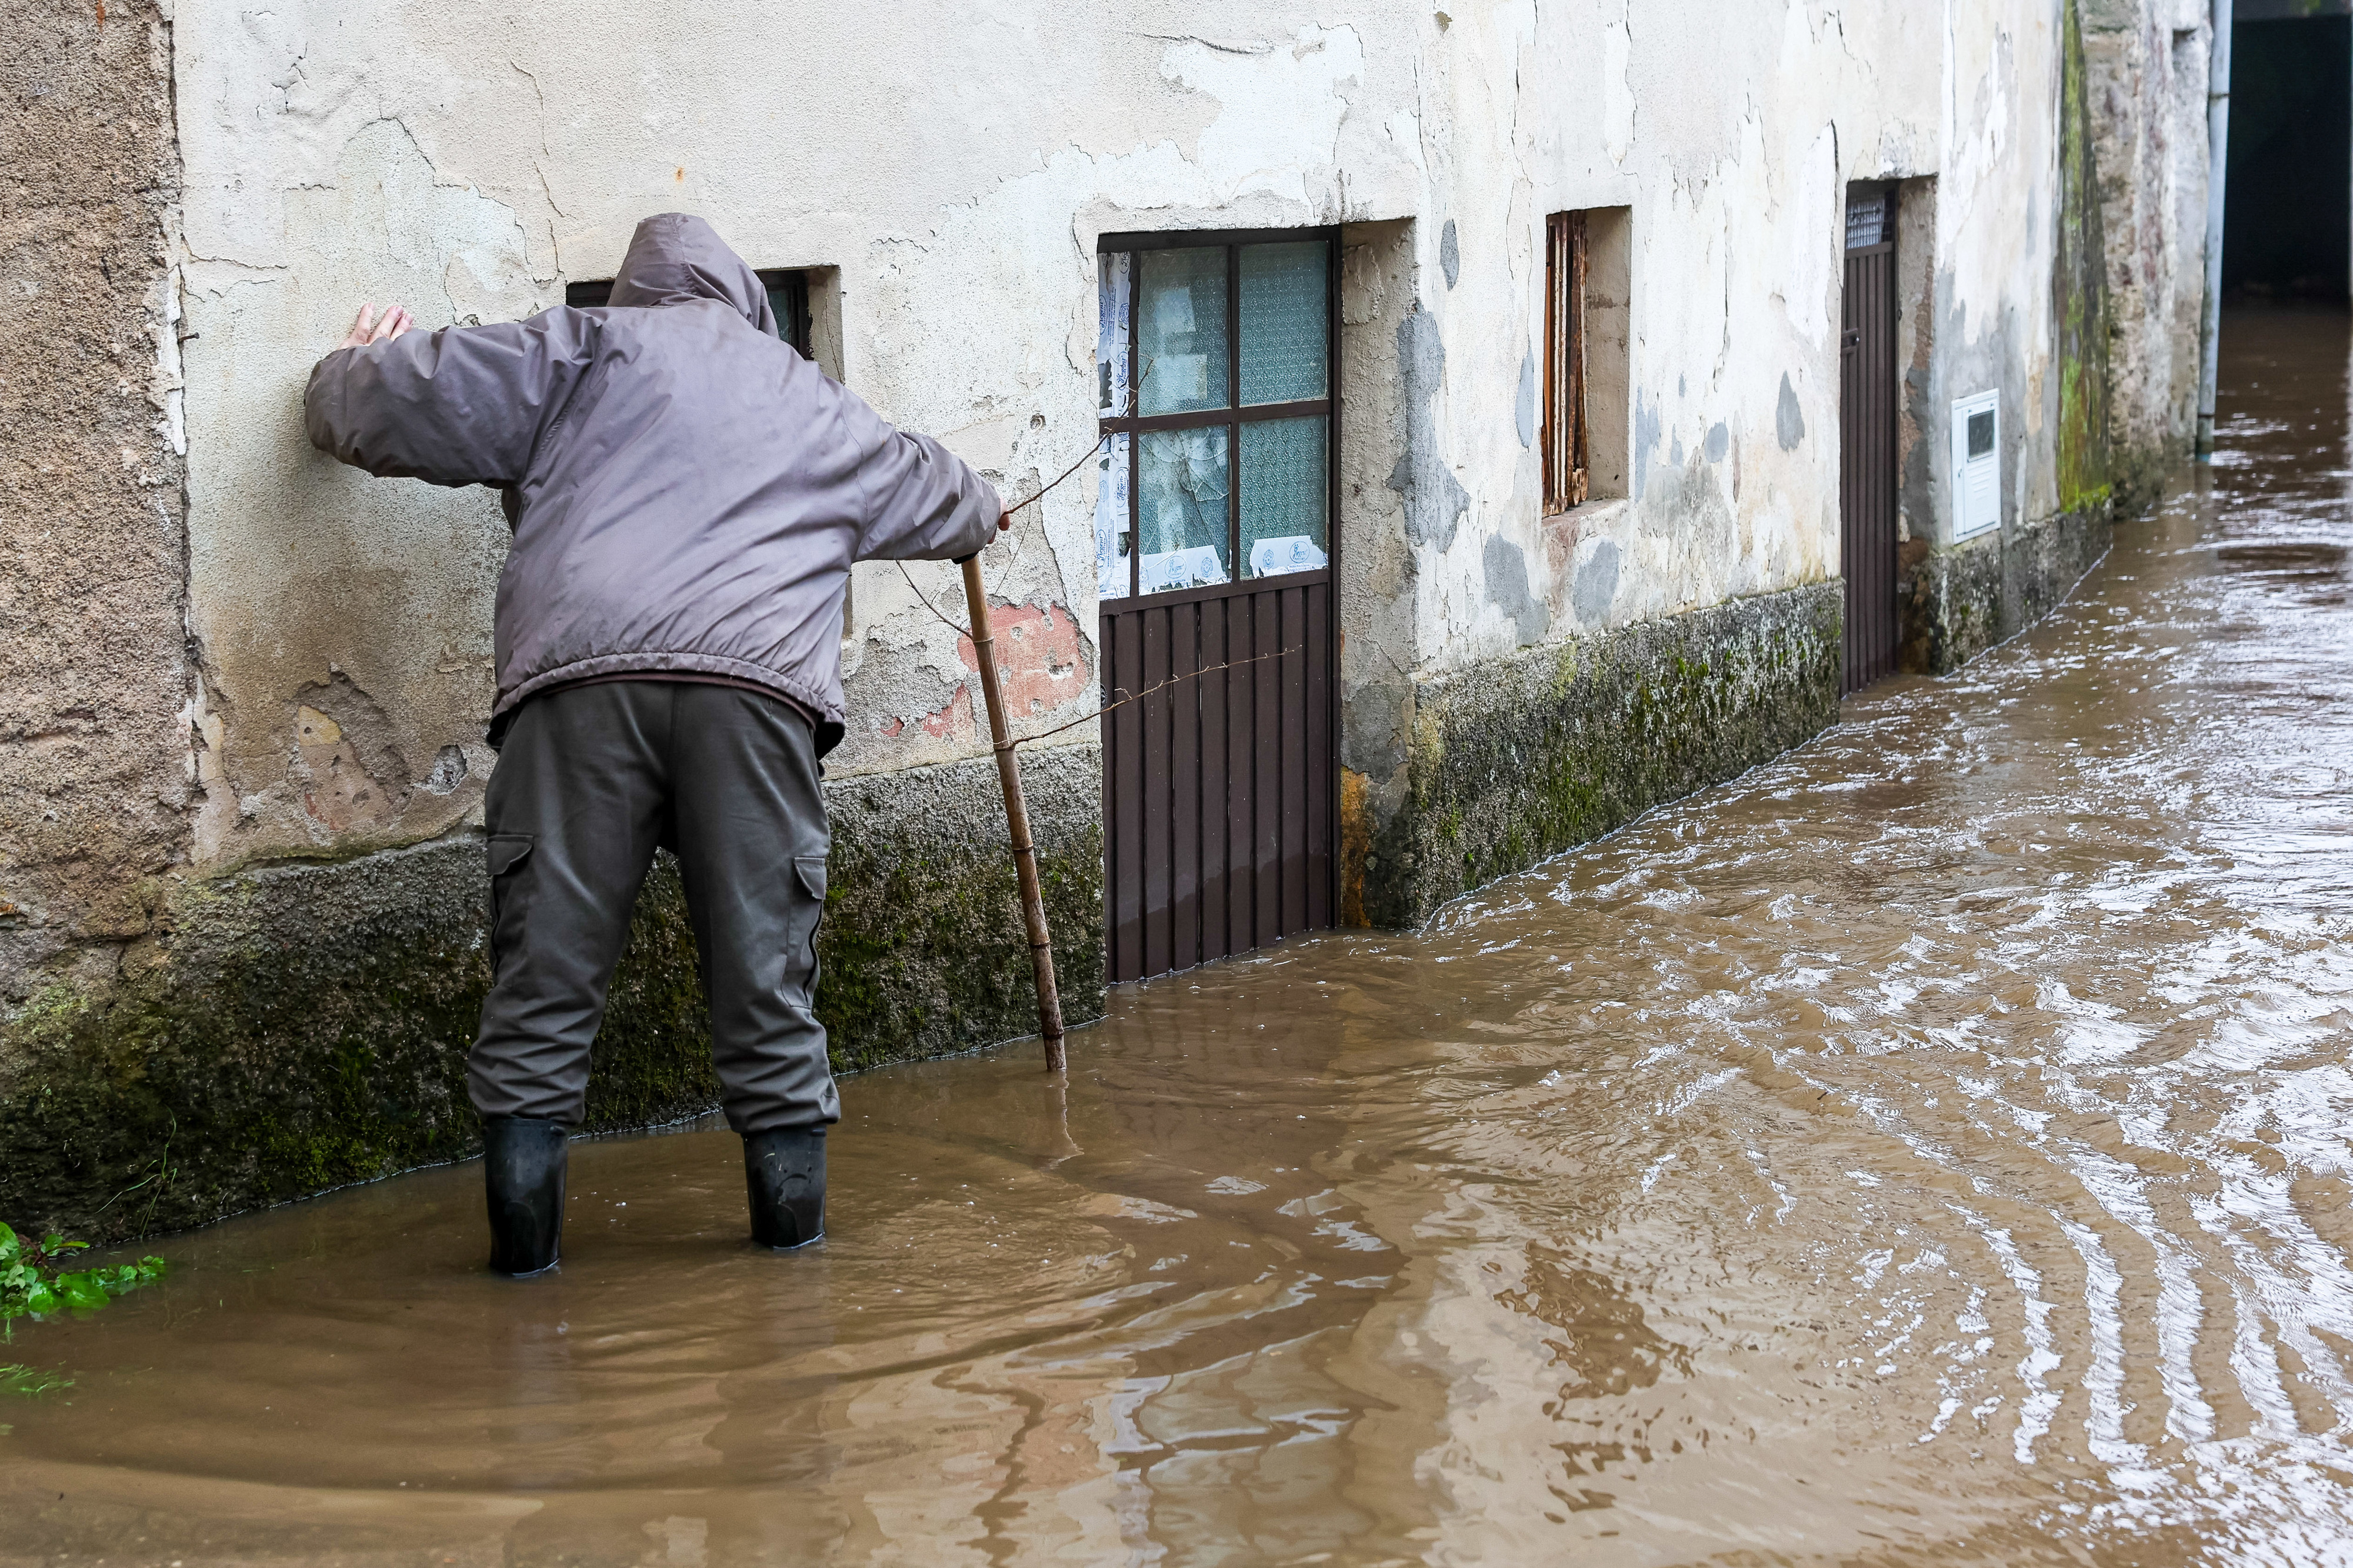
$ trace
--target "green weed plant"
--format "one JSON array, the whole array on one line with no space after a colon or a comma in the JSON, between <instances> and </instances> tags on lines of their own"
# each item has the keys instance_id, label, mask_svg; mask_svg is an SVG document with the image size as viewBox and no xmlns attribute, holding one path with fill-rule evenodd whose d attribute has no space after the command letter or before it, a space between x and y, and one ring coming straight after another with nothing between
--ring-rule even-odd
<instances>
[{"instance_id":1,"label":"green weed plant","mask_svg":"<svg viewBox=\"0 0 2353 1568\"><path fill-rule=\"evenodd\" d=\"M112 1299L163 1277L167 1268L164 1258L150 1255L132 1263L75 1270L66 1266L90 1245L50 1234L36 1243L21 1237L8 1226L0 1223L0 1338L13 1341L13 1320L25 1316L41 1317L62 1312L84 1313L104 1308Z\"/></svg>"}]
</instances>

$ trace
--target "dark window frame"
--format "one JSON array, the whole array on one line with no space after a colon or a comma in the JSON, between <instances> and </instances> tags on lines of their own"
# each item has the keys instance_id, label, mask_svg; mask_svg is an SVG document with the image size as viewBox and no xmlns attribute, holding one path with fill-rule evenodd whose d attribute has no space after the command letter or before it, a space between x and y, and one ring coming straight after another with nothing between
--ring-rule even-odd
<instances>
[{"instance_id":1,"label":"dark window frame","mask_svg":"<svg viewBox=\"0 0 2353 1568\"><path fill-rule=\"evenodd\" d=\"M1591 486L1590 432L1587 394L1586 340L1587 319L1586 294L1589 266L1588 213L1580 210L1548 215L1546 238L1543 416L1540 446L1545 514L1556 515L1587 502Z\"/></svg>"},{"instance_id":2,"label":"dark window frame","mask_svg":"<svg viewBox=\"0 0 2353 1568\"><path fill-rule=\"evenodd\" d=\"M1339 425L1341 230L1335 225L1297 228L1128 232L1102 235L1098 255L1160 250L1223 248L1226 252L1227 384L1229 399L1241 396L1240 250L1249 245L1320 241L1326 246L1326 395L1321 398L1249 405L1233 401L1221 407L1164 416L1099 416L1099 440L1128 435L1128 600L1141 599L1141 436L1157 431L1219 426L1227 427L1229 474L1227 555L1229 582L1193 590L1167 590L1150 595L1156 603L1181 594L1209 597L1259 579L1249 577L1240 545L1242 425L1319 416L1325 419L1325 567L1313 572L1277 574L1306 582L1335 573L1339 559ZM1141 263L1133 272L1128 341L1130 376L1140 371ZM1131 410L1140 403L1140 387L1132 382L1127 395Z\"/></svg>"},{"instance_id":3,"label":"dark window frame","mask_svg":"<svg viewBox=\"0 0 2353 1568\"><path fill-rule=\"evenodd\" d=\"M804 359L814 361L809 300L809 272L802 268L762 268L756 273L769 297L772 311L777 317L778 336L799 352ZM613 283L608 279L571 281L565 285L565 305L576 308L599 308L607 304Z\"/></svg>"}]
</instances>

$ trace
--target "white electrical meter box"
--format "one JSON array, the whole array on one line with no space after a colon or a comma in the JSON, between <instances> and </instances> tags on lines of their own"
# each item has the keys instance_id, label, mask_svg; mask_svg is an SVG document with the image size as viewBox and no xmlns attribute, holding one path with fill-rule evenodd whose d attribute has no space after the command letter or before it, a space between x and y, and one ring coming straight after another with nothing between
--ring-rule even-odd
<instances>
[{"instance_id":1,"label":"white electrical meter box","mask_svg":"<svg viewBox=\"0 0 2353 1568\"><path fill-rule=\"evenodd\" d=\"M1952 403L1950 432L1954 506L1954 539L1964 540L1998 528L2000 519L2000 470L1998 392L1989 391Z\"/></svg>"}]
</instances>

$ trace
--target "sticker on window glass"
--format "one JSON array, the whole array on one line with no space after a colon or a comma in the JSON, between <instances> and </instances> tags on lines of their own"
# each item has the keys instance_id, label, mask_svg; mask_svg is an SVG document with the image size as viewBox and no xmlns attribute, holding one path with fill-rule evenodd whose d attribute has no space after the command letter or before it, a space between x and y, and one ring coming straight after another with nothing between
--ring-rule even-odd
<instances>
[{"instance_id":1,"label":"sticker on window glass","mask_svg":"<svg viewBox=\"0 0 2353 1568\"><path fill-rule=\"evenodd\" d=\"M1108 599L1127 596L1130 584L1130 540L1131 494L1130 436L1123 432L1109 437L1099 448L1096 460L1098 479L1095 529L1099 597Z\"/></svg>"},{"instance_id":2,"label":"sticker on window glass","mask_svg":"<svg viewBox=\"0 0 2353 1568\"><path fill-rule=\"evenodd\" d=\"M1261 577L1322 569L1328 564L1328 557L1311 536L1304 535L1261 538L1252 543L1250 559L1250 575Z\"/></svg>"},{"instance_id":3,"label":"sticker on window glass","mask_svg":"<svg viewBox=\"0 0 2353 1568\"><path fill-rule=\"evenodd\" d=\"M1138 561L1142 592L1146 594L1223 584L1229 581L1218 551L1214 546L1205 546L1145 554Z\"/></svg>"}]
</instances>

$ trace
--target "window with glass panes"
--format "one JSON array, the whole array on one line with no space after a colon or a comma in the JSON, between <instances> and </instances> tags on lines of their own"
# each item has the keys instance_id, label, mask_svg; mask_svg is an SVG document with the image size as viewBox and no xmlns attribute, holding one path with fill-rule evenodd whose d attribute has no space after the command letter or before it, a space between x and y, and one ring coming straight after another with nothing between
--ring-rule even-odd
<instances>
[{"instance_id":1,"label":"window with glass panes","mask_svg":"<svg viewBox=\"0 0 2353 1568\"><path fill-rule=\"evenodd\" d=\"M1114 983L1187 968L1331 925L1337 900L1336 634L1333 567L1336 554L1336 230L1105 237L1099 268L1098 643L1103 694L1106 975Z\"/></svg>"},{"instance_id":2,"label":"window with glass panes","mask_svg":"<svg viewBox=\"0 0 2353 1568\"><path fill-rule=\"evenodd\" d=\"M1323 570L1329 565L1332 488L1332 238L1314 232L1256 237L1156 236L1100 256L1099 416L1104 436L1097 527L1099 594L1107 600Z\"/></svg>"}]
</instances>

